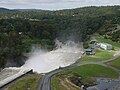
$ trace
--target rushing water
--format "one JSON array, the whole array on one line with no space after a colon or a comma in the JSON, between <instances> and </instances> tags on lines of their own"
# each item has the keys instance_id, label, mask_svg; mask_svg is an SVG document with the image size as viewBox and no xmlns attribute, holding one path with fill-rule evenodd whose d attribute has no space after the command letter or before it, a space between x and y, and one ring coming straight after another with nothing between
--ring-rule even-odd
<instances>
[{"instance_id":1,"label":"rushing water","mask_svg":"<svg viewBox=\"0 0 120 90\"><path fill-rule=\"evenodd\" d=\"M21 68L22 69L32 69L36 72L41 73L45 73L51 71L60 67L64 67L69 65L75 62L75 61L79 59L80 55L81 47L80 49L80 44L77 44L71 41L69 41L64 44L60 42L58 40L56 41L57 49L53 50L54 51L49 51L37 50L37 51L35 50L32 54L31 56Z\"/></svg>"}]
</instances>

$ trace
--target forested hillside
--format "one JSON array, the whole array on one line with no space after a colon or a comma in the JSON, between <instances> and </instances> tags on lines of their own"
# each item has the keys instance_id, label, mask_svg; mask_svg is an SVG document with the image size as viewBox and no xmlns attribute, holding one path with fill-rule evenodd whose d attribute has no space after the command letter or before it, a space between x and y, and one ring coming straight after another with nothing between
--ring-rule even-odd
<instances>
[{"instance_id":1,"label":"forested hillside","mask_svg":"<svg viewBox=\"0 0 120 90\"><path fill-rule=\"evenodd\" d=\"M91 6L93 7L86 7L74 9L66 10L54 11L34 10L12 10L1 8L0 11L0 67L4 67L6 62L9 58L13 58L13 61L18 59L14 59L21 55L25 52L29 52L31 48L31 46L36 44L40 46L42 48L46 48L50 50L55 49L54 40L57 38L62 41L71 40L69 39L76 41L76 42L81 41L85 43L89 39L90 35L95 34L93 33L98 33L106 38L112 39L112 40L116 42L120 42L120 15L120 6L109 6L95 7Z\"/></svg>"}]
</instances>

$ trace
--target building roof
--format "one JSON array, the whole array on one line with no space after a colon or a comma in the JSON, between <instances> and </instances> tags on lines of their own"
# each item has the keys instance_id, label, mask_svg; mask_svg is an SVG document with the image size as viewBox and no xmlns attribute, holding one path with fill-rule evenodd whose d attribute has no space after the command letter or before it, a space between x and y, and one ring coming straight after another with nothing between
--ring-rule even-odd
<instances>
[{"instance_id":1,"label":"building roof","mask_svg":"<svg viewBox=\"0 0 120 90\"><path fill-rule=\"evenodd\" d=\"M93 50L91 49L84 49L85 53L87 51L91 52Z\"/></svg>"},{"instance_id":2,"label":"building roof","mask_svg":"<svg viewBox=\"0 0 120 90\"><path fill-rule=\"evenodd\" d=\"M111 44L105 43L100 43L108 46L113 46Z\"/></svg>"}]
</instances>

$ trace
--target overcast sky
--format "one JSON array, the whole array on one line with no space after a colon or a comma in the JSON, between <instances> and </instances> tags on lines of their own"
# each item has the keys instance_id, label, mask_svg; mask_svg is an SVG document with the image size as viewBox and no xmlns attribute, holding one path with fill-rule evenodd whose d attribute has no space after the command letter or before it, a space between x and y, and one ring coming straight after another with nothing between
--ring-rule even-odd
<instances>
[{"instance_id":1,"label":"overcast sky","mask_svg":"<svg viewBox=\"0 0 120 90\"><path fill-rule=\"evenodd\" d=\"M101 6L105 5L103 6L110 5L120 5L120 0L0 0L0 7L10 8L11 10L11 8L14 9L12 8L17 9L41 9L54 10L63 9L76 8L86 6L99 6L103 5Z\"/></svg>"}]
</instances>

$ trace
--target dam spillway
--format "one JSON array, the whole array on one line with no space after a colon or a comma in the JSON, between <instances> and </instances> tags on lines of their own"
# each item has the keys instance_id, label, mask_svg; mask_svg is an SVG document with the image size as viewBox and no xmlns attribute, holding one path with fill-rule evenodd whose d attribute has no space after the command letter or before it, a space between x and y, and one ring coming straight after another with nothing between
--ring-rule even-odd
<instances>
[{"instance_id":1,"label":"dam spillway","mask_svg":"<svg viewBox=\"0 0 120 90\"><path fill-rule=\"evenodd\" d=\"M32 71L30 70L26 70L24 71L18 68L14 68L10 67L11 68L6 68L1 71L0 74L0 88L1 88L12 82L17 79L21 77L30 72Z\"/></svg>"}]
</instances>

